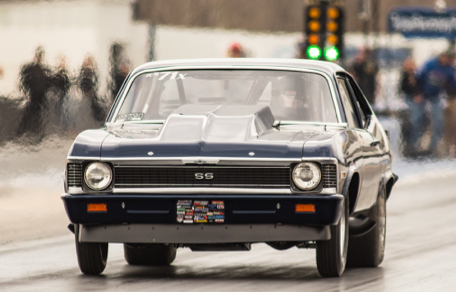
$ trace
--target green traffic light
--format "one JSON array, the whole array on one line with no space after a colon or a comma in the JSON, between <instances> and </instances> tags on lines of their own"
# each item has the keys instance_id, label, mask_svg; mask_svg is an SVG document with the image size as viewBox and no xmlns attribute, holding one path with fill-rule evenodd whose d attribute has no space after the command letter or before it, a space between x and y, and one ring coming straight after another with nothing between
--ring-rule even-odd
<instances>
[{"instance_id":1,"label":"green traffic light","mask_svg":"<svg viewBox=\"0 0 456 292\"><path fill-rule=\"evenodd\" d=\"M330 61L334 61L338 59L339 55L339 52L337 48L335 47L331 47L326 49L324 55L325 53L325 58Z\"/></svg>"},{"instance_id":2,"label":"green traffic light","mask_svg":"<svg viewBox=\"0 0 456 292\"><path fill-rule=\"evenodd\" d=\"M316 46L317 45L312 45L307 48L307 55L309 58L310 59L316 59L320 58L320 57L322 53L320 47Z\"/></svg>"}]
</instances>

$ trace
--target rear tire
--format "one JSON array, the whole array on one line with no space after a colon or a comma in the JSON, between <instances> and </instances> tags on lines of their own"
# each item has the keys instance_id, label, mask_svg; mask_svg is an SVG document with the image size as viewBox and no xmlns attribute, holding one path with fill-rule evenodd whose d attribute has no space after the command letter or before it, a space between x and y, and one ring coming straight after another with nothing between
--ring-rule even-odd
<instances>
[{"instance_id":1,"label":"rear tire","mask_svg":"<svg viewBox=\"0 0 456 292\"><path fill-rule=\"evenodd\" d=\"M75 240L78 263L81 272L87 275L98 275L102 273L106 267L108 254L108 243L91 243L79 242L78 238L79 230L79 225L75 223Z\"/></svg>"},{"instance_id":2,"label":"rear tire","mask_svg":"<svg viewBox=\"0 0 456 292\"><path fill-rule=\"evenodd\" d=\"M317 241L317 247L316 251L317 265L318 270L321 276L326 277L339 277L344 273L347 258L348 236L349 201L347 196L344 200L344 207L338 224L330 227L331 229L331 239L327 241Z\"/></svg>"},{"instance_id":3,"label":"rear tire","mask_svg":"<svg viewBox=\"0 0 456 292\"><path fill-rule=\"evenodd\" d=\"M141 244L124 244L124 253L125 259L129 265L152 266L166 266L171 264L175 259L177 250L174 246L170 245L150 244L151 245Z\"/></svg>"},{"instance_id":4,"label":"rear tire","mask_svg":"<svg viewBox=\"0 0 456 292\"><path fill-rule=\"evenodd\" d=\"M381 264L384 258L385 245L386 241L386 192L384 188L378 198L376 203L368 213L368 217L375 221L377 223L374 228L364 235L357 237L350 237L350 244L348 252L348 260L347 264L351 267L376 267Z\"/></svg>"}]
</instances>

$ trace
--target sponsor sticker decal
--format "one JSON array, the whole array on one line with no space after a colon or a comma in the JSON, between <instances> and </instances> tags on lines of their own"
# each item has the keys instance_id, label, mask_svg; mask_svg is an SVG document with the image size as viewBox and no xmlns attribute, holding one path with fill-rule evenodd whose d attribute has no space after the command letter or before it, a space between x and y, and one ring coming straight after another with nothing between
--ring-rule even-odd
<instances>
[{"instance_id":1,"label":"sponsor sticker decal","mask_svg":"<svg viewBox=\"0 0 456 292\"><path fill-rule=\"evenodd\" d=\"M208 201L194 201L194 204L192 205L197 206L206 206L208 205Z\"/></svg>"},{"instance_id":2,"label":"sponsor sticker decal","mask_svg":"<svg viewBox=\"0 0 456 292\"><path fill-rule=\"evenodd\" d=\"M195 223L224 223L225 216L224 215L224 201L216 200L218 201L194 200L178 200L176 204L176 212L177 216L176 219L178 223L190 224Z\"/></svg>"}]
</instances>

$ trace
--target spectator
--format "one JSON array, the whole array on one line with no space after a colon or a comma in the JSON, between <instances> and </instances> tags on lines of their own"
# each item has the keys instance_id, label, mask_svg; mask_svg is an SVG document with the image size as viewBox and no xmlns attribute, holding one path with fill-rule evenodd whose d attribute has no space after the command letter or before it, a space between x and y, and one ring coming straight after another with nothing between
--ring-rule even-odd
<instances>
[{"instance_id":1,"label":"spectator","mask_svg":"<svg viewBox=\"0 0 456 292\"><path fill-rule=\"evenodd\" d=\"M358 84L368 100L371 105L375 105L376 84L376 80L378 72L378 66L374 56L372 50L368 49L361 49L358 54L355 58L354 62L349 70L356 80Z\"/></svg>"},{"instance_id":2,"label":"spectator","mask_svg":"<svg viewBox=\"0 0 456 292\"><path fill-rule=\"evenodd\" d=\"M33 133L41 136L43 129L43 121L44 117L42 115L43 111L47 108L46 99L46 94L51 84L50 79L51 72L47 66L43 62L45 52L41 46L36 49L33 62L26 64L21 68L20 75L20 89L28 97L28 101L24 111L23 117L19 125L18 134L21 135L27 132Z\"/></svg>"},{"instance_id":3,"label":"spectator","mask_svg":"<svg viewBox=\"0 0 456 292\"><path fill-rule=\"evenodd\" d=\"M401 75L400 80L400 91L403 95L408 106L410 110L410 121L411 131L408 136L406 148L405 153L410 154L416 152L416 145L423 127L422 122L424 110L424 103L419 84L416 78L416 68L415 63L413 59L409 57L403 63Z\"/></svg>"},{"instance_id":4,"label":"spectator","mask_svg":"<svg viewBox=\"0 0 456 292\"><path fill-rule=\"evenodd\" d=\"M130 65L128 60L124 59L122 59L119 64L116 70L116 72L114 76L114 86L113 97L115 98L120 90L122 86L124 81L128 75L130 71Z\"/></svg>"},{"instance_id":5,"label":"spectator","mask_svg":"<svg viewBox=\"0 0 456 292\"><path fill-rule=\"evenodd\" d=\"M452 65L452 62L454 57L454 53L450 51L447 51L440 54L437 58L433 58L425 63L418 74L418 81L422 89L423 99L431 104L431 118L433 129L431 139L430 150L435 154L440 154L441 152L437 147L443 136L444 131L442 102L441 98L447 88L450 87L456 88L455 69Z\"/></svg>"},{"instance_id":6,"label":"spectator","mask_svg":"<svg viewBox=\"0 0 456 292\"><path fill-rule=\"evenodd\" d=\"M244 50L240 44L236 42L229 47L228 52L228 57L231 58L241 58L246 56Z\"/></svg>"},{"instance_id":7,"label":"spectator","mask_svg":"<svg viewBox=\"0 0 456 292\"><path fill-rule=\"evenodd\" d=\"M91 55L87 55L83 62L78 79L78 84L81 91L84 99L89 102L92 111L92 115L96 122L101 124L105 117L105 112L103 107L97 95L98 87L97 65L94 59Z\"/></svg>"},{"instance_id":8,"label":"spectator","mask_svg":"<svg viewBox=\"0 0 456 292\"><path fill-rule=\"evenodd\" d=\"M296 58L301 59L307 59L306 50L306 41L303 39L299 41L297 45L297 51Z\"/></svg>"},{"instance_id":9,"label":"spectator","mask_svg":"<svg viewBox=\"0 0 456 292\"><path fill-rule=\"evenodd\" d=\"M445 126L444 127L444 147L445 151L449 153L453 156L456 156L456 143L455 138L456 130L455 126L456 122L456 87L452 86L451 82L447 82L445 86L448 99L447 100L447 105L444 111ZM456 68L455 60L453 57L453 62L452 66Z\"/></svg>"},{"instance_id":10,"label":"spectator","mask_svg":"<svg viewBox=\"0 0 456 292\"><path fill-rule=\"evenodd\" d=\"M129 60L125 56L125 49L123 44L115 42L111 45L110 52L110 59L109 57L110 65L110 80L108 80L108 85L111 92L111 102L114 101L125 79L130 71L130 64Z\"/></svg>"},{"instance_id":11,"label":"spectator","mask_svg":"<svg viewBox=\"0 0 456 292\"><path fill-rule=\"evenodd\" d=\"M69 73L67 69L66 60L65 56L60 55L58 61L58 65L53 74L51 78L51 87L53 94L53 96L57 104L57 116L61 118L62 126L65 130L67 127L69 122L67 119L68 114L65 108L65 102L68 98L68 94L71 84L69 76Z\"/></svg>"}]
</instances>

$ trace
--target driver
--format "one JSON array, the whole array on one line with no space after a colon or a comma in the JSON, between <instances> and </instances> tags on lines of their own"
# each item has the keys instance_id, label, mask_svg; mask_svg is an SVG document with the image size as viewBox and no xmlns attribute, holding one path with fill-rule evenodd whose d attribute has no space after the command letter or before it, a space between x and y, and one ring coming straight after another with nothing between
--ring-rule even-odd
<instances>
[{"instance_id":1,"label":"driver","mask_svg":"<svg viewBox=\"0 0 456 292\"><path fill-rule=\"evenodd\" d=\"M273 89L272 94L271 106L274 112L279 114L277 115L287 120L301 120L304 104L302 97L298 89L299 77L295 76L285 76L278 81Z\"/></svg>"}]
</instances>

